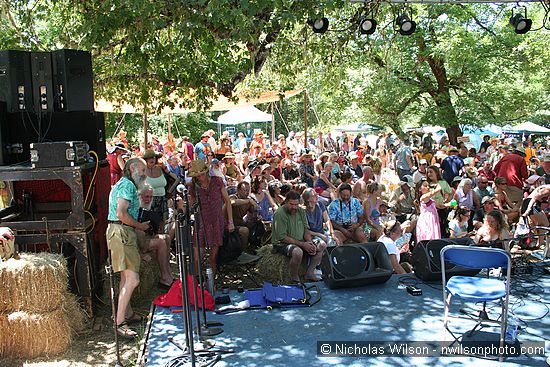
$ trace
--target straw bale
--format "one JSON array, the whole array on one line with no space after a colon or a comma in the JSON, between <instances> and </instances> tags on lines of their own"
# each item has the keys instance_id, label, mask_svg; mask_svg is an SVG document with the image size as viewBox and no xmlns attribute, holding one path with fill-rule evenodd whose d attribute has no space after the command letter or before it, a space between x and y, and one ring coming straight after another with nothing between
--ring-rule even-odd
<instances>
[{"instance_id":1,"label":"straw bale","mask_svg":"<svg viewBox=\"0 0 550 367\"><path fill-rule=\"evenodd\" d=\"M67 317L62 309L43 314L36 314L19 311L9 314L0 314L0 358L35 358L39 356L51 356L59 354L65 351L70 344L72 339L72 334Z\"/></svg>"},{"instance_id":2,"label":"straw bale","mask_svg":"<svg viewBox=\"0 0 550 367\"><path fill-rule=\"evenodd\" d=\"M139 303L146 298L149 302L150 301L157 288L157 284L160 279L160 268L157 261L154 259L147 262L143 261L141 262L139 275L140 279L139 285L134 293L133 297L133 301Z\"/></svg>"},{"instance_id":3,"label":"straw bale","mask_svg":"<svg viewBox=\"0 0 550 367\"><path fill-rule=\"evenodd\" d=\"M291 281L289 264L290 260L289 258L279 253L274 253L272 245L265 245L258 250L257 253L261 257L257 266L259 280L279 284L285 284ZM300 275L304 275L308 269L303 261L300 268Z\"/></svg>"},{"instance_id":4,"label":"straw bale","mask_svg":"<svg viewBox=\"0 0 550 367\"><path fill-rule=\"evenodd\" d=\"M75 333L81 332L85 329L88 318L86 314L76 298L78 297L67 291L64 295L63 307L62 308L67 318L70 329Z\"/></svg>"},{"instance_id":5,"label":"straw bale","mask_svg":"<svg viewBox=\"0 0 550 367\"><path fill-rule=\"evenodd\" d=\"M19 259L11 259L0 263L0 305L0 313L5 314L21 310L33 313L43 313L52 311L60 307L63 301L62 295L66 291L68 278L66 261L62 255L47 253L21 253Z\"/></svg>"}]
</instances>

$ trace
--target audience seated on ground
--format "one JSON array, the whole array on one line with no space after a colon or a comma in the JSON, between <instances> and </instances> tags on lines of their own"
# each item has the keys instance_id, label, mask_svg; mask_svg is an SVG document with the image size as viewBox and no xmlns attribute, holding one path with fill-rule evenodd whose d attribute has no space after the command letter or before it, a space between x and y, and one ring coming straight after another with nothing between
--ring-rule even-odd
<instances>
[{"instance_id":1,"label":"audience seated on ground","mask_svg":"<svg viewBox=\"0 0 550 367\"><path fill-rule=\"evenodd\" d=\"M248 248L250 229L254 220L256 220L256 215L259 207L255 200L250 197L250 184L246 181L242 181L237 186L237 190L236 194L230 196L231 205L232 207L233 223L241 238L241 245L243 250L249 249Z\"/></svg>"},{"instance_id":2,"label":"audience seated on ground","mask_svg":"<svg viewBox=\"0 0 550 367\"><path fill-rule=\"evenodd\" d=\"M380 237L377 241L384 243L388 253L390 261L394 270L395 274L401 274L410 273L412 269L411 265L407 263L400 263L400 250L395 242L403 235L403 233L400 222L396 221L392 223L389 223L385 230L385 234Z\"/></svg>"},{"instance_id":3,"label":"audience seated on ground","mask_svg":"<svg viewBox=\"0 0 550 367\"><path fill-rule=\"evenodd\" d=\"M296 282L301 282L299 275L299 267L303 259L308 258L309 264L303 281L318 281L322 279L315 272L315 268L320 264L323 252L326 247L326 243L318 238L314 240L311 232L309 226L305 211L300 205L300 195L294 191L290 191L286 197L285 203L275 211L273 224L272 241L275 250L280 253L290 258L290 269L291 279Z\"/></svg>"},{"instance_id":4,"label":"audience seated on ground","mask_svg":"<svg viewBox=\"0 0 550 367\"><path fill-rule=\"evenodd\" d=\"M341 184L338 189L339 197L330 203L328 210L333 228L339 231L343 236L340 240L341 244L347 241L352 241L358 243L368 242L368 239L363 230L363 217L364 213L360 201L352 196L352 187L348 184Z\"/></svg>"},{"instance_id":5,"label":"audience seated on ground","mask_svg":"<svg viewBox=\"0 0 550 367\"><path fill-rule=\"evenodd\" d=\"M159 265L160 273L159 287L165 288L169 288L173 281L169 260L170 260L170 253L171 239L169 235L163 234L159 234L153 229L161 224L161 218L159 217L157 223L153 223L154 219L149 219L151 227L151 230L146 232L140 230L136 230L136 234L141 255L142 256L142 260L147 262L151 260L150 253L153 253ZM142 210L149 211L153 200L153 188L145 183L139 193L140 205Z\"/></svg>"},{"instance_id":6,"label":"audience seated on ground","mask_svg":"<svg viewBox=\"0 0 550 367\"><path fill-rule=\"evenodd\" d=\"M306 188L302 194L302 198L305 206L305 210L310 230L313 236L322 239L328 246L341 245L340 239L344 236L338 231L333 229L326 207L318 200L319 198L314 189Z\"/></svg>"}]
</instances>

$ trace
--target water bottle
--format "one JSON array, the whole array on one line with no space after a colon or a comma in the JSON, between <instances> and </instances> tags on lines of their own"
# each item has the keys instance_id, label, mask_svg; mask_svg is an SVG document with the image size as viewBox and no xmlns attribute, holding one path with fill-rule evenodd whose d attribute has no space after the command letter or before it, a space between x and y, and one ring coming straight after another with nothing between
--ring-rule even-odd
<instances>
[{"instance_id":1,"label":"water bottle","mask_svg":"<svg viewBox=\"0 0 550 367\"><path fill-rule=\"evenodd\" d=\"M507 343L514 344L516 340L518 327L519 325L519 319L512 313L510 313L508 317L507 327L505 336L505 340Z\"/></svg>"},{"instance_id":2,"label":"water bottle","mask_svg":"<svg viewBox=\"0 0 550 367\"><path fill-rule=\"evenodd\" d=\"M208 267L206 269L206 287L209 293L213 296L214 296L215 292L215 283L214 276L212 268Z\"/></svg>"}]
</instances>

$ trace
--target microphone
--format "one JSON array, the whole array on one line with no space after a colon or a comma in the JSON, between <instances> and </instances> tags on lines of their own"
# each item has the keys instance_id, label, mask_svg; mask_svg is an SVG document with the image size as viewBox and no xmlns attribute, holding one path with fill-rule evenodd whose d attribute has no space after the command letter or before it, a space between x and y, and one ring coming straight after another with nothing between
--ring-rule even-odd
<instances>
[{"instance_id":1,"label":"microphone","mask_svg":"<svg viewBox=\"0 0 550 367\"><path fill-rule=\"evenodd\" d=\"M184 184L180 184L178 185L177 186L176 191L181 194L187 194L187 190L188 191L185 185Z\"/></svg>"}]
</instances>

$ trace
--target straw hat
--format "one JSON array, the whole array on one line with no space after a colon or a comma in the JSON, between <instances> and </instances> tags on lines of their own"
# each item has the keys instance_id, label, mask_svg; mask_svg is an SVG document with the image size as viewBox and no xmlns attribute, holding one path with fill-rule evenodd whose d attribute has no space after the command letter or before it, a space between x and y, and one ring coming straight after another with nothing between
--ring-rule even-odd
<instances>
[{"instance_id":1,"label":"straw hat","mask_svg":"<svg viewBox=\"0 0 550 367\"><path fill-rule=\"evenodd\" d=\"M162 157L163 154L159 152L156 152L150 149L149 149L145 151L142 157L145 160L151 158L158 158Z\"/></svg>"},{"instance_id":2,"label":"straw hat","mask_svg":"<svg viewBox=\"0 0 550 367\"><path fill-rule=\"evenodd\" d=\"M235 154L231 153L232 152L227 152L223 158L224 159L229 159L233 158L233 159L235 158Z\"/></svg>"},{"instance_id":3,"label":"straw hat","mask_svg":"<svg viewBox=\"0 0 550 367\"><path fill-rule=\"evenodd\" d=\"M206 172L207 172L209 168L205 161L201 159L197 159L199 160L194 160L190 162L190 166L188 171L187 176L191 177L195 177L201 175Z\"/></svg>"},{"instance_id":4,"label":"straw hat","mask_svg":"<svg viewBox=\"0 0 550 367\"><path fill-rule=\"evenodd\" d=\"M466 169L466 174L470 177L476 177L478 176L478 172L476 168L471 166L468 166Z\"/></svg>"}]
</instances>

